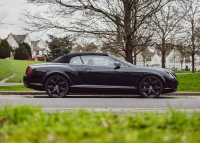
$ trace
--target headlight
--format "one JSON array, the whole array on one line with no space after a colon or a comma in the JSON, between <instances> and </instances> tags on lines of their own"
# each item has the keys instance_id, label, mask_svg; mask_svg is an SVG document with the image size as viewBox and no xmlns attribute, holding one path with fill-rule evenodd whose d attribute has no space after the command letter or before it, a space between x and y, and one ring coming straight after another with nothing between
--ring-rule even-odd
<instances>
[{"instance_id":1,"label":"headlight","mask_svg":"<svg viewBox=\"0 0 200 143\"><path fill-rule=\"evenodd\" d=\"M168 73L171 78L174 79L174 76L170 73Z\"/></svg>"}]
</instances>

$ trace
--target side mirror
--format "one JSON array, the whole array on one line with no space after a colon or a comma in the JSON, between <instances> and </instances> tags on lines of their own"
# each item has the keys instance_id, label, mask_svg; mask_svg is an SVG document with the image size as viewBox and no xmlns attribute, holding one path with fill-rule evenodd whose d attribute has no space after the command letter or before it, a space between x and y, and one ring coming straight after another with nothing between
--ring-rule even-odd
<instances>
[{"instance_id":1,"label":"side mirror","mask_svg":"<svg viewBox=\"0 0 200 143\"><path fill-rule=\"evenodd\" d=\"M121 65L117 60L114 64L115 67L119 68Z\"/></svg>"}]
</instances>

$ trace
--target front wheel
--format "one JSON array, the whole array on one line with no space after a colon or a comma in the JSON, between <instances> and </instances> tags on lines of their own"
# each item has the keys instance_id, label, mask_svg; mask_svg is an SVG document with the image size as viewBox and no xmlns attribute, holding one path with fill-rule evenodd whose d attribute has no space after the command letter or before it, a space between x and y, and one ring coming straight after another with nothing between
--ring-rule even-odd
<instances>
[{"instance_id":1,"label":"front wheel","mask_svg":"<svg viewBox=\"0 0 200 143\"><path fill-rule=\"evenodd\" d=\"M159 97L163 90L163 85L160 79L154 76L148 76L146 77L140 81L139 86L139 93L142 97L149 98L154 98Z\"/></svg>"},{"instance_id":2,"label":"front wheel","mask_svg":"<svg viewBox=\"0 0 200 143\"><path fill-rule=\"evenodd\" d=\"M51 97L56 98L60 98L65 96L69 91L69 85L66 79L63 77L59 75L55 75L50 77L49 77L46 82L45 85L45 89L47 94Z\"/></svg>"}]
</instances>

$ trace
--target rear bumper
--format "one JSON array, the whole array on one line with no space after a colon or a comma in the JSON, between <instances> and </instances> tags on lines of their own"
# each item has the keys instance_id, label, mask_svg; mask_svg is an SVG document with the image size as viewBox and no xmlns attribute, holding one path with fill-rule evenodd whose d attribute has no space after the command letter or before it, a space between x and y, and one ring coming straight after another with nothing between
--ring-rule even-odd
<instances>
[{"instance_id":1,"label":"rear bumper","mask_svg":"<svg viewBox=\"0 0 200 143\"><path fill-rule=\"evenodd\" d=\"M30 80L28 76L24 76L23 78L23 82L25 87L30 88L35 90L44 91L44 89L43 84L35 83L30 82Z\"/></svg>"}]
</instances>

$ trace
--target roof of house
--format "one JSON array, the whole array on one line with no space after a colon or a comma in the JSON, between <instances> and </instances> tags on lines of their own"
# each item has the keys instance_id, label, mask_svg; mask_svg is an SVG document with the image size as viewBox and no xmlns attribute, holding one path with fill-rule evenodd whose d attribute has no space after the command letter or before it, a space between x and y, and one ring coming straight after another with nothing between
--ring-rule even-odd
<instances>
[{"instance_id":1,"label":"roof of house","mask_svg":"<svg viewBox=\"0 0 200 143\"><path fill-rule=\"evenodd\" d=\"M80 46L82 45L76 44L77 45L72 48L71 53L73 53L82 52L82 48L84 47Z\"/></svg>"},{"instance_id":2,"label":"roof of house","mask_svg":"<svg viewBox=\"0 0 200 143\"><path fill-rule=\"evenodd\" d=\"M151 58L155 53L154 49L153 51L148 48L147 48L143 51L142 52L143 57L147 60L145 61L151 61ZM144 51L144 55L143 53Z\"/></svg>"},{"instance_id":3,"label":"roof of house","mask_svg":"<svg viewBox=\"0 0 200 143\"><path fill-rule=\"evenodd\" d=\"M34 52L46 50L44 48L40 48L38 45L38 43L41 41L39 40L35 41L31 41L31 46L32 44L33 50Z\"/></svg>"},{"instance_id":4,"label":"roof of house","mask_svg":"<svg viewBox=\"0 0 200 143\"><path fill-rule=\"evenodd\" d=\"M93 42L87 45L83 48L83 52L95 52L98 48Z\"/></svg>"},{"instance_id":5,"label":"roof of house","mask_svg":"<svg viewBox=\"0 0 200 143\"><path fill-rule=\"evenodd\" d=\"M25 39L27 35L15 35L11 33L11 34L17 43L19 44L23 42L24 42Z\"/></svg>"},{"instance_id":6,"label":"roof of house","mask_svg":"<svg viewBox=\"0 0 200 143\"><path fill-rule=\"evenodd\" d=\"M78 44L74 47L73 48L71 52L73 53L80 52L95 52L99 49L98 48L93 42L83 47L82 46Z\"/></svg>"}]
</instances>

